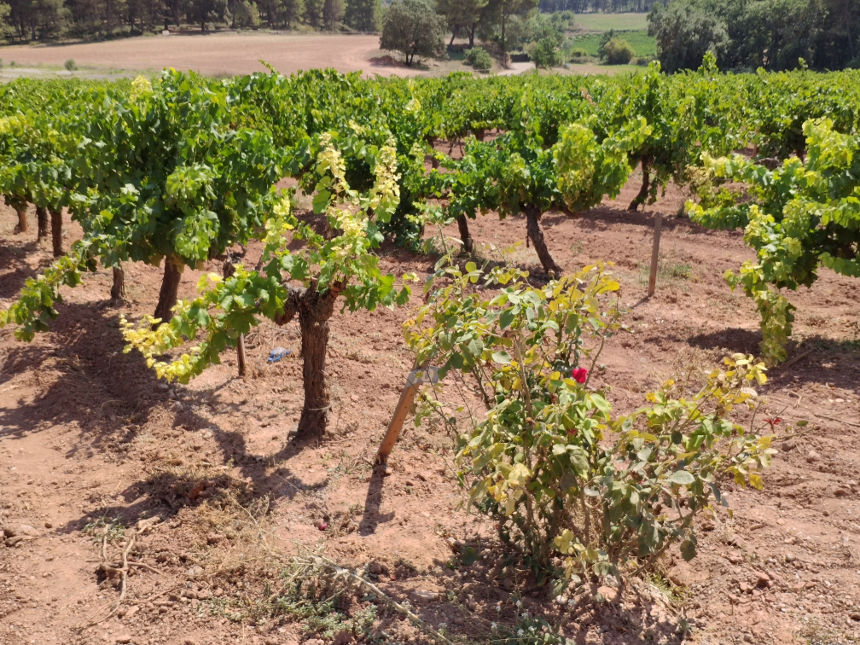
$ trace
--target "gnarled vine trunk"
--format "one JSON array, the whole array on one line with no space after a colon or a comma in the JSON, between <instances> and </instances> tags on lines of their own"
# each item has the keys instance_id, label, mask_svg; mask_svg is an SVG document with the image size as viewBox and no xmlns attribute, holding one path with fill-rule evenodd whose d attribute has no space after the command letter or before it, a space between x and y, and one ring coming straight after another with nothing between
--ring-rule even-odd
<instances>
[{"instance_id":1,"label":"gnarled vine trunk","mask_svg":"<svg viewBox=\"0 0 860 645\"><path fill-rule=\"evenodd\" d=\"M48 237L49 232L48 229L48 224L49 220L47 208L43 206L36 206L37 224L37 239L40 241Z\"/></svg>"},{"instance_id":2,"label":"gnarled vine trunk","mask_svg":"<svg viewBox=\"0 0 860 645\"><path fill-rule=\"evenodd\" d=\"M165 266L163 278L159 294L159 298L155 312L154 317L159 319L163 322L168 322L172 317L172 308L176 304L178 297L178 288L184 266L180 260L170 256L165 257Z\"/></svg>"},{"instance_id":3,"label":"gnarled vine trunk","mask_svg":"<svg viewBox=\"0 0 860 645\"><path fill-rule=\"evenodd\" d=\"M112 269L113 279L112 287L110 292L111 300L111 304L116 305L126 300L125 278L123 269L120 267L115 267Z\"/></svg>"},{"instance_id":4,"label":"gnarled vine trunk","mask_svg":"<svg viewBox=\"0 0 860 645\"><path fill-rule=\"evenodd\" d=\"M18 224L15 229L15 233L26 233L28 230L28 224L26 214L26 206L16 206L15 208L18 218Z\"/></svg>"},{"instance_id":5,"label":"gnarled vine trunk","mask_svg":"<svg viewBox=\"0 0 860 645\"><path fill-rule=\"evenodd\" d=\"M539 223L540 213L536 208L530 207L525 209L527 221L527 231L528 237L534 246L542 266L545 272L552 277L557 278L561 276L562 272L561 268L555 263L546 245L543 233Z\"/></svg>"},{"instance_id":6,"label":"gnarled vine trunk","mask_svg":"<svg viewBox=\"0 0 860 645\"><path fill-rule=\"evenodd\" d=\"M50 215L53 257L59 257L63 255L63 244L62 246L63 233L62 210L57 208L49 208Z\"/></svg>"},{"instance_id":7,"label":"gnarled vine trunk","mask_svg":"<svg viewBox=\"0 0 860 645\"><path fill-rule=\"evenodd\" d=\"M237 353L238 375L244 378L247 374L246 347L245 349L244 334L239 334L237 345ZM225 260L222 267L222 274L225 279L235 275L235 266L229 257Z\"/></svg>"},{"instance_id":8,"label":"gnarled vine trunk","mask_svg":"<svg viewBox=\"0 0 860 645\"><path fill-rule=\"evenodd\" d=\"M639 192L628 207L628 211L635 211L639 209L637 208L646 202L650 189L649 159L643 158L641 163L643 178L643 182Z\"/></svg>"},{"instance_id":9,"label":"gnarled vine trunk","mask_svg":"<svg viewBox=\"0 0 860 645\"><path fill-rule=\"evenodd\" d=\"M330 415L330 399L326 377L326 356L329 337L329 321L333 313L335 303L342 290L341 286L335 285L322 294L314 286L303 288L288 286L289 294L283 315L276 320L277 324L285 324L297 316L301 333L301 351L303 362L304 403L296 434L296 440L319 439L324 435Z\"/></svg>"},{"instance_id":10,"label":"gnarled vine trunk","mask_svg":"<svg viewBox=\"0 0 860 645\"><path fill-rule=\"evenodd\" d=\"M470 254L474 252L474 241L471 236L468 224L468 218L464 215L458 215L457 220L460 236L464 251Z\"/></svg>"}]
</instances>

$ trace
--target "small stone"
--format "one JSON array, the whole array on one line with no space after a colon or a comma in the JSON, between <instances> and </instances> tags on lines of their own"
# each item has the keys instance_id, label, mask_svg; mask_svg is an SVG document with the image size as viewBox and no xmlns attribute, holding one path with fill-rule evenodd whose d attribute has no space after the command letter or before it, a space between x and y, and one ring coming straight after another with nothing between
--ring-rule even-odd
<instances>
[{"instance_id":1,"label":"small stone","mask_svg":"<svg viewBox=\"0 0 860 645\"><path fill-rule=\"evenodd\" d=\"M133 605L126 610L125 614L125 618L130 618L132 617L139 612L140 608L138 605Z\"/></svg>"},{"instance_id":2,"label":"small stone","mask_svg":"<svg viewBox=\"0 0 860 645\"><path fill-rule=\"evenodd\" d=\"M197 578L203 575L204 571L203 567L199 565L193 565L186 570L187 577L192 578Z\"/></svg>"},{"instance_id":3,"label":"small stone","mask_svg":"<svg viewBox=\"0 0 860 645\"><path fill-rule=\"evenodd\" d=\"M740 554L732 553L727 556L728 561L732 564L737 565L743 563L743 558Z\"/></svg>"},{"instance_id":4,"label":"small stone","mask_svg":"<svg viewBox=\"0 0 860 645\"><path fill-rule=\"evenodd\" d=\"M771 576L764 572L759 572L757 576L756 583L756 587L763 588L767 588L771 586L772 582Z\"/></svg>"},{"instance_id":5,"label":"small stone","mask_svg":"<svg viewBox=\"0 0 860 645\"><path fill-rule=\"evenodd\" d=\"M196 639L188 637L187 637L182 641L183 645L199 645L199 643Z\"/></svg>"},{"instance_id":6,"label":"small stone","mask_svg":"<svg viewBox=\"0 0 860 645\"><path fill-rule=\"evenodd\" d=\"M125 633L115 637L115 642L121 644L127 644L132 642L132 635Z\"/></svg>"},{"instance_id":7,"label":"small stone","mask_svg":"<svg viewBox=\"0 0 860 645\"><path fill-rule=\"evenodd\" d=\"M206 540L208 545L212 545L212 546L216 545L222 541L223 536L213 532L208 534Z\"/></svg>"},{"instance_id":8,"label":"small stone","mask_svg":"<svg viewBox=\"0 0 860 645\"><path fill-rule=\"evenodd\" d=\"M417 599L428 601L435 600L439 595L435 592L424 590L416 590L412 593Z\"/></svg>"},{"instance_id":9,"label":"small stone","mask_svg":"<svg viewBox=\"0 0 860 645\"><path fill-rule=\"evenodd\" d=\"M854 611L849 614L849 618L854 621L860 622L860 611Z\"/></svg>"},{"instance_id":10,"label":"small stone","mask_svg":"<svg viewBox=\"0 0 860 645\"><path fill-rule=\"evenodd\" d=\"M53 528L53 524L49 521L44 522L44 528L50 529Z\"/></svg>"},{"instance_id":11,"label":"small stone","mask_svg":"<svg viewBox=\"0 0 860 645\"><path fill-rule=\"evenodd\" d=\"M791 553L786 553L784 557L786 563L791 563L793 562L797 559L795 555Z\"/></svg>"},{"instance_id":12,"label":"small stone","mask_svg":"<svg viewBox=\"0 0 860 645\"><path fill-rule=\"evenodd\" d=\"M611 587L605 585L597 588L597 595L605 601L610 603L615 602L618 596L617 590Z\"/></svg>"},{"instance_id":13,"label":"small stone","mask_svg":"<svg viewBox=\"0 0 860 645\"><path fill-rule=\"evenodd\" d=\"M749 593L752 591L753 587L749 583L745 582L741 582L740 584L739 582L739 590L743 593Z\"/></svg>"},{"instance_id":14,"label":"small stone","mask_svg":"<svg viewBox=\"0 0 860 645\"><path fill-rule=\"evenodd\" d=\"M849 495L850 495L850 490L846 488L839 487L834 490L834 496L839 497L845 497Z\"/></svg>"},{"instance_id":15,"label":"small stone","mask_svg":"<svg viewBox=\"0 0 860 645\"><path fill-rule=\"evenodd\" d=\"M820 460L821 458L820 454L814 450L810 450L807 455L806 459L808 463L812 463Z\"/></svg>"},{"instance_id":16,"label":"small stone","mask_svg":"<svg viewBox=\"0 0 860 645\"><path fill-rule=\"evenodd\" d=\"M331 645L347 645L353 641L352 632L344 630L336 634L334 638L331 642Z\"/></svg>"},{"instance_id":17,"label":"small stone","mask_svg":"<svg viewBox=\"0 0 860 645\"><path fill-rule=\"evenodd\" d=\"M8 538L15 537L19 537L27 539L31 539L39 536L39 531L35 528L27 524L19 523L9 524L3 526L3 535Z\"/></svg>"}]
</instances>

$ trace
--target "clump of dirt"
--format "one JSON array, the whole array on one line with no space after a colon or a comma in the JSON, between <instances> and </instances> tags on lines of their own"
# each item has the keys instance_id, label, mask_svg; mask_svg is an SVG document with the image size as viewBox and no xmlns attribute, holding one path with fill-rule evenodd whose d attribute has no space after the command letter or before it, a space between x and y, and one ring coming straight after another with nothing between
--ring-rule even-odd
<instances>
[{"instance_id":1,"label":"clump of dirt","mask_svg":"<svg viewBox=\"0 0 860 645\"><path fill-rule=\"evenodd\" d=\"M288 441L302 406L298 328L264 324L246 339L252 378L238 379L234 354L187 386L159 383L136 354L124 354L118 315L134 318L155 309L160 270L133 263L125 268L129 301L118 308L108 306L111 274L100 270L74 290L64 289L59 320L30 344L17 343L9 329L0 330L0 555L0 643L269 643L432 642L444 637L478 642L556 632L581 643L790 643L860 642L860 433L860 342L860 283L824 270L814 287L789 296L799 308L789 363L770 372L767 413L784 421L775 425L778 454L761 491L730 489L730 510L701 522L700 556L691 563L670 559L661 575L634 582L620 595L616 585L575 589L557 598L506 559L487 520L466 511L454 476L453 439L441 427L407 427L385 470L371 464L413 361L400 340L402 322L422 304L418 293L404 309L337 314L332 322L329 368L333 405L331 431L323 443L299 449ZM631 332L613 339L596 374L618 412L634 410L664 378L715 365L726 352L755 352L760 337L755 309L742 294L731 292L720 276L752 256L738 233L706 231L675 215L684 197L674 189L640 215L622 210L639 188L635 177L618 199L574 218L550 213L542 219L550 250L566 271L600 260L612 260ZM0 209L0 304L8 304L27 278L51 261L49 248L37 246L34 235L13 235L14 215ZM525 246L525 221L485 215L471 224L480 257L505 258L538 272L534 250ZM654 213L665 213L657 295L645 299ZM398 251L382 256L383 268L429 275L434 259ZM188 271L180 295L191 296L199 272ZM294 351L275 364L265 360L274 346ZM802 419L810 424L787 434ZM80 232L67 221L71 238Z\"/></svg>"}]
</instances>

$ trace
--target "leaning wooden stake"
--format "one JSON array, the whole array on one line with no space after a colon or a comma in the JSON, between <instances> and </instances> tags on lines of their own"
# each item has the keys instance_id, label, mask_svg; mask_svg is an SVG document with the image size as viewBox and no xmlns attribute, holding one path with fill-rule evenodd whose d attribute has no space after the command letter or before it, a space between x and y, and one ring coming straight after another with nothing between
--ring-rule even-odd
<instances>
[{"instance_id":1,"label":"leaning wooden stake","mask_svg":"<svg viewBox=\"0 0 860 645\"><path fill-rule=\"evenodd\" d=\"M648 297L654 296L655 291L659 260L659 252L662 227L662 213L657 213L655 218L654 229L654 233L650 271L648 291Z\"/></svg>"},{"instance_id":2,"label":"leaning wooden stake","mask_svg":"<svg viewBox=\"0 0 860 645\"><path fill-rule=\"evenodd\" d=\"M376 463L382 464L386 462L397 440L417 394L419 386L425 382L429 382L434 384L438 382L438 369L434 367L428 368L419 368L411 371L407 379L406 385L401 395L385 436L381 444L376 457Z\"/></svg>"}]
</instances>

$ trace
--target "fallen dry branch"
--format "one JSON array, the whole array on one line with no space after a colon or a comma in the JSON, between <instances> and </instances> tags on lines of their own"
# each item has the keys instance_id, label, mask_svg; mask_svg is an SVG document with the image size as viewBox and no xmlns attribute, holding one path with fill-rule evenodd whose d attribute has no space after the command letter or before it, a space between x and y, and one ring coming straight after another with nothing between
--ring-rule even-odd
<instances>
[{"instance_id":1,"label":"fallen dry branch","mask_svg":"<svg viewBox=\"0 0 860 645\"><path fill-rule=\"evenodd\" d=\"M128 589L128 574L131 566L137 566L149 569L160 574L157 570L144 563L136 561L129 561L129 555L136 542L137 535L136 531L132 530L122 551L120 563L110 563L107 554L107 547L109 531L109 527L105 526L101 544L101 562L97 570L102 573L108 578L120 577L120 596L111 610L104 616L89 623L79 630L83 631L108 620L116 614L122 605L126 597Z\"/></svg>"}]
</instances>

